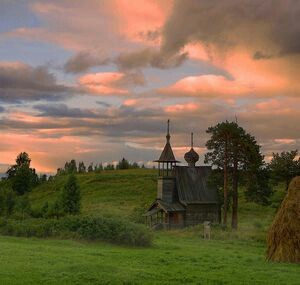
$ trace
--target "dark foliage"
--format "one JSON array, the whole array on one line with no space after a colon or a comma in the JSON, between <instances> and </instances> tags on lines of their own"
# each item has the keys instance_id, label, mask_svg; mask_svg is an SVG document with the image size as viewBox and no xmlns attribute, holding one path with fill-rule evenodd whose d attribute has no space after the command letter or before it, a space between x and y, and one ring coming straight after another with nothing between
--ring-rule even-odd
<instances>
[{"instance_id":1,"label":"dark foliage","mask_svg":"<svg viewBox=\"0 0 300 285\"><path fill-rule=\"evenodd\" d=\"M80 163L79 161L78 169L78 173L85 173L86 172L86 168L84 164L85 163L81 161Z\"/></svg>"},{"instance_id":2,"label":"dark foliage","mask_svg":"<svg viewBox=\"0 0 300 285\"><path fill-rule=\"evenodd\" d=\"M7 171L8 178L11 182L12 189L19 195L22 195L30 191L31 191L31 189L39 184L39 178L35 171L35 169L30 167L31 160L26 152L22 152L17 156L16 160L16 164L10 167Z\"/></svg>"},{"instance_id":3,"label":"dark foliage","mask_svg":"<svg viewBox=\"0 0 300 285\"><path fill-rule=\"evenodd\" d=\"M274 153L273 152L273 157L270 163L269 164L269 169L271 173L271 177L272 181L274 184L278 184L280 182L284 182L287 191L288 187L288 186L292 178L300 175L300 158L297 159L298 154L299 156L298 150L293 150L289 152L288 152Z\"/></svg>"},{"instance_id":4,"label":"dark foliage","mask_svg":"<svg viewBox=\"0 0 300 285\"><path fill-rule=\"evenodd\" d=\"M27 219L22 221L20 220L0 219L0 233L4 235L21 236L29 237L33 236L38 237L48 237L52 236L61 237L68 237L79 238L89 240L99 240L132 246L151 246L153 238L152 234L145 226L132 223L122 219L90 216L68 216L59 220L55 219Z\"/></svg>"},{"instance_id":5,"label":"dark foliage","mask_svg":"<svg viewBox=\"0 0 300 285\"><path fill-rule=\"evenodd\" d=\"M71 174L68 179L68 180L63 189L62 196L62 205L63 211L67 214L76 214L80 213L81 203L81 195L79 185L77 181L77 179L75 175Z\"/></svg>"}]
</instances>

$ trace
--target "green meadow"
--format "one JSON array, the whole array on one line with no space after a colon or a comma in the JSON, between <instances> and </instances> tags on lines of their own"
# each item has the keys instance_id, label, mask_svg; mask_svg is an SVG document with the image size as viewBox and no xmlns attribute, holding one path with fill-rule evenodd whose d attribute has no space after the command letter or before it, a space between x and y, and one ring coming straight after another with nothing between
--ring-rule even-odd
<instances>
[{"instance_id":1,"label":"green meadow","mask_svg":"<svg viewBox=\"0 0 300 285\"><path fill-rule=\"evenodd\" d=\"M245 202L241 191L239 209L239 229L235 232L225 231L218 226L212 227L212 240L203 240L201 236L202 232L201 226L179 230L154 232L154 241L152 247L130 247L101 242L89 242L80 240L47 238L43 239L0 236L0 284L184 284L300 284L300 265L294 264L265 262L265 235L276 210L276 202L281 192L273 196L274 202L271 206L265 207ZM151 204L156 195L156 171L144 169L133 170L105 171L100 173L82 174L78 176L82 194L82 214L99 214L111 216L119 216L129 220L136 220L145 206ZM41 207L46 201L50 202L55 200L66 180L66 176L61 176L54 180L39 186L30 193L30 200L33 208Z\"/></svg>"}]
</instances>

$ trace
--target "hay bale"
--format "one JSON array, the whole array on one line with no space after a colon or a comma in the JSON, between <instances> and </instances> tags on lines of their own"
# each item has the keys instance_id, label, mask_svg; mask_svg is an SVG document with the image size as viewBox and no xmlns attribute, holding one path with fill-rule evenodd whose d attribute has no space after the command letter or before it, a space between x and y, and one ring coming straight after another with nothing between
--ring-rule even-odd
<instances>
[{"instance_id":1,"label":"hay bale","mask_svg":"<svg viewBox=\"0 0 300 285\"><path fill-rule=\"evenodd\" d=\"M289 186L288 192L283 201L280 208L277 213L269 230L267 238L267 260L272 261L287 262L300 263L300 176L294 178L291 182Z\"/></svg>"}]
</instances>

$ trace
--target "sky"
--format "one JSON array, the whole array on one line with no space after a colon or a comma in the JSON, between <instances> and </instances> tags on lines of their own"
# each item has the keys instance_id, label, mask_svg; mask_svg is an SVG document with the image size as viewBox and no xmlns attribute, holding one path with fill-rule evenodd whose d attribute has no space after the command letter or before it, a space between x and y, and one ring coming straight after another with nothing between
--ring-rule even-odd
<instances>
[{"instance_id":1,"label":"sky","mask_svg":"<svg viewBox=\"0 0 300 285\"><path fill-rule=\"evenodd\" d=\"M224 120L235 120L258 140L267 161L273 153L300 148L300 1L296 0L141 0L0 0L0 172L5 172L8 166L14 163L17 154L23 151L28 152L38 172L54 172L72 158L87 163L108 163L118 161L123 157L152 167L152 160L157 159L165 143L166 123L170 118L171 142L176 158L183 162L183 154L190 149L190 133L194 131L194 146L200 155L202 164L207 138L206 129Z\"/></svg>"}]
</instances>

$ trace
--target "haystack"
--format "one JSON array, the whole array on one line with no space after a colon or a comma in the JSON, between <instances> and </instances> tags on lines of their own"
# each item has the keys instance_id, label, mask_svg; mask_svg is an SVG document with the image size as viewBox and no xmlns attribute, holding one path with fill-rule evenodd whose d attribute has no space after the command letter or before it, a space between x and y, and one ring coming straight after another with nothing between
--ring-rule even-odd
<instances>
[{"instance_id":1,"label":"haystack","mask_svg":"<svg viewBox=\"0 0 300 285\"><path fill-rule=\"evenodd\" d=\"M290 183L289 187L288 192L281 205L281 206L276 215L267 236L267 259L271 261L287 262L300 263L300 176L293 179Z\"/></svg>"}]
</instances>

